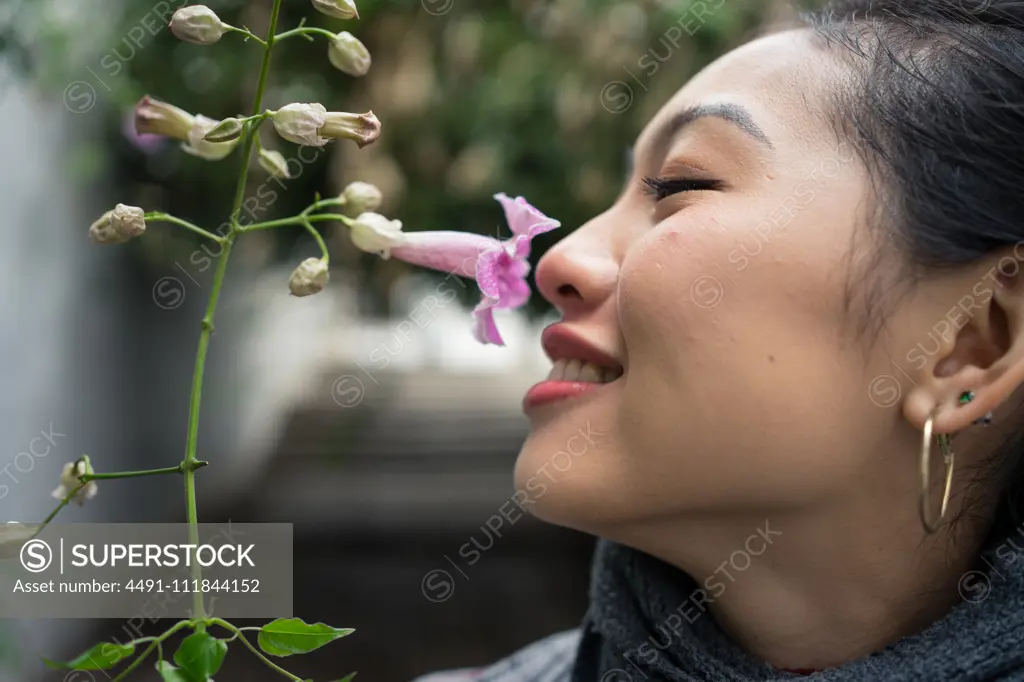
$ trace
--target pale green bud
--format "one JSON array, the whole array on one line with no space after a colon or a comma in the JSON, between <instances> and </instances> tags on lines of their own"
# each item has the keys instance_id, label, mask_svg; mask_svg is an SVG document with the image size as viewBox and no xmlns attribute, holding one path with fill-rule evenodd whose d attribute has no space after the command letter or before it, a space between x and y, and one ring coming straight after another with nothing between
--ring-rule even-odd
<instances>
[{"instance_id":1,"label":"pale green bud","mask_svg":"<svg viewBox=\"0 0 1024 682\"><path fill-rule=\"evenodd\" d=\"M96 481L90 481L79 489L81 485L80 476L94 473L88 458L84 457L80 461L65 463L60 480L60 485L51 493L52 497L58 500L62 500L77 489L77 491L71 500L81 506L98 493L98 487Z\"/></svg>"},{"instance_id":2,"label":"pale green bud","mask_svg":"<svg viewBox=\"0 0 1024 682\"><path fill-rule=\"evenodd\" d=\"M187 137L187 143L181 146L189 154L211 161L221 160L230 154L240 142L240 137L226 142L214 142L208 141L204 138L218 126L220 122L200 114L195 116L193 125Z\"/></svg>"},{"instance_id":3,"label":"pale green bud","mask_svg":"<svg viewBox=\"0 0 1024 682\"><path fill-rule=\"evenodd\" d=\"M357 248L366 252L375 254L384 259L390 258L391 249L401 244L403 234L401 221L388 219L384 216L373 212L367 212L360 215L350 226L350 236L353 243Z\"/></svg>"},{"instance_id":4,"label":"pale green bud","mask_svg":"<svg viewBox=\"0 0 1024 682\"><path fill-rule=\"evenodd\" d=\"M219 143L232 141L240 137L243 131L244 127L242 123L238 118L230 117L223 120L209 131L202 139L209 142Z\"/></svg>"},{"instance_id":5,"label":"pale green bud","mask_svg":"<svg viewBox=\"0 0 1024 682\"><path fill-rule=\"evenodd\" d=\"M358 11L354 1L352 0L312 0L313 7L320 12L333 17L341 19L346 19L359 18Z\"/></svg>"},{"instance_id":6,"label":"pale green bud","mask_svg":"<svg viewBox=\"0 0 1024 682\"><path fill-rule=\"evenodd\" d=\"M258 161L261 167L272 177L279 177L287 179L291 178L286 159L280 152L270 150L260 149Z\"/></svg>"},{"instance_id":7,"label":"pale green bud","mask_svg":"<svg viewBox=\"0 0 1024 682\"><path fill-rule=\"evenodd\" d=\"M360 181L356 181L349 184L340 195L345 213L351 216L358 216L364 213L375 211L379 208L383 200L382 192L372 184Z\"/></svg>"},{"instance_id":8,"label":"pale green bud","mask_svg":"<svg viewBox=\"0 0 1024 682\"><path fill-rule=\"evenodd\" d=\"M325 124L327 120L327 112L325 107L318 103L293 103L280 108L271 114L271 120L278 134L285 139L300 145L321 147L329 141L320 135L319 131Z\"/></svg>"},{"instance_id":9,"label":"pale green bud","mask_svg":"<svg viewBox=\"0 0 1024 682\"><path fill-rule=\"evenodd\" d=\"M111 213L110 218L110 226L115 232L126 240L139 236L145 232L146 227L145 218L145 214L142 208L126 205L119 203Z\"/></svg>"},{"instance_id":10,"label":"pale green bud","mask_svg":"<svg viewBox=\"0 0 1024 682\"><path fill-rule=\"evenodd\" d=\"M329 281L328 265L320 258L310 258L303 261L293 272L289 281L289 287L292 295L299 297L313 295L323 290Z\"/></svg>"},{"instance_id":11,"label":"pale green bud","mask_svg":"<svg viewBox=\"0 0 1024 682\"><path fill-rule=\"evenodd\" d=\"M101 244L119 244L128 241L128 238L124 237L112 228L110 220L114 210L109 210L103 214L100 218L93 222L89 230L89 236L94 243Z\"/></svg>"},{"instance_id":12,"label":"pale green bud","mask_svg":"<svg viewBox=\"0 0 1024 682\"><path fill-rule=\"evenodd\" d=\"M181 40L192 43L206 45L218 42L224 33L233 27L222 22L216 14L208 7L201 5L194 5L181 8L174 13L169 26L173 34Z\"/></svg>"},{"instance_id":13,"label":"pale green bud","mask_svg":"<svg viewBox=\"0 0 1024 682\"><path fill-rule=\"evenodd\" d=\"M370 68L372 60L370 53L363 43L346 30L337 34L330 42L328 52L329 61L337 69L352 76L359 77L366 75Z\"/></svg>"}]
</instances>

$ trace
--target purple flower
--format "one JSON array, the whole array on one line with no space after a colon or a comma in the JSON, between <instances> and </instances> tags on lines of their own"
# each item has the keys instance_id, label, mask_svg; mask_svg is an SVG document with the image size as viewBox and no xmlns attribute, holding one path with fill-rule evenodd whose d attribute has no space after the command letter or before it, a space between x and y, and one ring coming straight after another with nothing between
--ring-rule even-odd
<instances>
[{"instance_id":1,"label":"purple flower","mask_svg":"<svg viewBox=\"0 0 1024 682\"><path fill-rule=\"evenodd\" d=\"M135 112L133 110L126 113L122 122L122 133L127 140L136 148L145 153L150 154L160 149L166 141L164 137L154 134L142 133L136 132L135 121Z\"/></svg>"},{"instance_id":2,"label":"purple flower","mask_svg":"<svg viewBox=\"0 0 1024 682\"><path fill-rule=\"evenodd\" d=\"M505 345L493 317L493 310L518 308L528 301L531 289L526 279L531 269L528 261L533 237L561 226L559 222L548 217L532 206L522 196L512 200L502 192L494 196L502 205L513 236L505 240L470 233L453 231L403 232L400 223L375 213L363 213L350 226L353 243L360 249L388 258L393 257L416 265L476 279L483 298L472 312L475 319L474 336L483 344Z\"/></svg>"}]
</instances>

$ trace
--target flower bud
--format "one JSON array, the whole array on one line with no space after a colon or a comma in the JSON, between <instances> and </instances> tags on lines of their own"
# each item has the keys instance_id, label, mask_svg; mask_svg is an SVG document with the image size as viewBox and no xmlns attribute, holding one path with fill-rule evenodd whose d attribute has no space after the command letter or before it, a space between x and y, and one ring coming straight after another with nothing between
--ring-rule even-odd
<instances>
[{"instance_id":1,"label":"flower bud","mask_svg":"<svg viewBox=\"0 0 1024 682\"><path fill-rule=\"evenodd\" d=\"M329 279L328 266L322 258L310 258L303 261L293 272L289 281L289 287L292 295L299 297L315 294L324 289Z\"/></svg>"},{"instance_id":2,"label":"flower bud","mask_svg":"<svg viewBox=\"0 0 1024 682\"><path fill-rule=\"evenodd\" d=\"M119 244L128 241L128 238L123 236L113 229L111 225L111 217L114 210L110 210L106 212L90 226L89 233L90 237L94 243L101 244Z\"/></svg>"},{"instance_id":3,"label":"flower bud","mask_svg":"<svg viewBox=\"0 0 1024 682\"><path fill-rule=\"evenodd\" d=\"M286 159L279 151L270 151L260 148L258 161L260 166L272 177L279 177L287 179L291 178Z\"/></svg>"},{"instance_id":4,"label":"flower bud","mask_svg":"<svg viewBox=\"0 0 1024 682\"><path fill-rule=\"evenodd\" d=\"M320 136L319 129L326 124L327 112L325 107L318 103L293 103L280 108L271 115L272 122L279 135L285 139L300 145L313 146L324 146L328 140Z\"/></svg>"},{"instance_id":5,"label":"flower bud","mask_svg":"<svg viewBox=\"0 0 1024 682\"><path fill-rule=\"evenodd\" d=\"M353 0L312 0L313 7L322 13L336 18L345 19L359 18L358 11L356 6Z\"/></svg>"},{"instance_id":6,"label":"flower bud","mask_svg":"<svg viewBox=\"0 0 1024 682\"><path fill-rule=\"evenodd\" d=\"M361 148L375 141L380 136L380 122L371 111L364 114L357 114L345 112L328 112L320 103L297 103L287 105L271 113L271 119L279 135L290 141L301 145L322 147L332 140L341 138L354 140Z\"/></svg>"},{"instance_id":7,"label":"flower bud","mask_svg":"<svg viewBox=\"0 0 1024 682\"><path fill-rule=\"evenodd\" d=\"M363 43L348 31L339 33L330 40L328 52L329 61L337 69L352 76L359 77L366 75L370 68L372 60L370 53Z\"/></svg>"},{"instance_id":8,"label":"flower bud","mask_svg":"<svg viewBox=\"0 0 1024 682\"><path fill-rule=\"evenodd\" d=\"M166 136L180 140L187 140L194 123L194 117L181 109L146 95L135 105L134 114L134 126L137 134L153 134Z\"/></svg>"},{"instance_id":9,"label":"flower bud","mask_svg":"<svg viewBox=\"0 0 1024 682\"><path fill-rule=\"evenodd\" d=\"M380 136L380 122L371 111L363 114L356 114L344 112L328 112L326 122L320 130L319 134L329 139L337 139L341 138L353 140L361 148L373 143Z\"/></svg>"},{"instance_id":10,"label":"flower bud","mask_svg":"<svg viewBox=\"0 0 1024 682\"><path fill-rule=\"evenodd\" d=\"M375 185L357 180L347 186L339 197L343 202L344 212L351 216L357 216L361 214L378 210L383 200L382 193Z\"/></svg>"},{"instance_id":11,"label":"flower bud","mask_svg":"<svg viewBox=\"0 0 1024 682\"><path fill-rule=\"evenodd\" d=\"M80 476L94 473L90 463L87 457L83 457L80 461L65 464L60 479L60 484L51 494L56 500L62 500L78 488L72 500L80 506L97 494L98 487L95 481L90 481L79 489L81 485Z\"/></svg>"},{"instance_id":12,"label":"flower bud","mask_svg":"<svg viewBox=\"0 0 1024 682\"><path fill-rule=\"evenodd\" d=\"M230 117L223 120L209 131L202 139L206 141L216 143L228 142L236 139L240 137L244 128L242 123L238 118Z\"/></svg>"},{"instance_id":13,"label":"flower bud","mask_svg":"<svg viewBox=\"0 0 1024 682\"><path fill-rule=\"evenodd\" d=\"M219 122L200 114L195 116L193 124L187 136L187 143L181 146L187 153L210 161L221 160L230 154L239 143L240 137L227 142L213 142L205 140L206 136L218 127Z\"/></svg>"},{"instance_id":14,"label":"flower bud","mask_svg":"<svg viewBox=\"0 0 1024 682\"><path fill-rule=\"evenodd\" d=\"M126 205L119 203L111 213L109 220L111 229L126 240L139 236L145 232L146 227L145 218L145 214L142 208Z\"/></svg>"},{"instance_id":15,"label":"flower bud","mask_svg":"<svg viewBox=\"0 0 1024 682\"><path fill-rule=\"evenodd\" d=\"M401 222L397 220L388 220L385 216L371 212L367 212L360 215L350 226L350 236L354 245L361 250L379 255L383 259L389 259L391 249L401 244L403 235Z\"/></svg>"},{"instance_id":16,"label":"flower bud","mask_svg":"<svg viewBox=\"0 0 1024 682\"><path fill-rule=\"evenodd\" d=\"M224 33L233 27L222 22L212 10L202 5L194 5L181 8L174 13L169 26L173 34L181 40L192 43L206 45L218 42Z\"/></svg>"}]
</instances>

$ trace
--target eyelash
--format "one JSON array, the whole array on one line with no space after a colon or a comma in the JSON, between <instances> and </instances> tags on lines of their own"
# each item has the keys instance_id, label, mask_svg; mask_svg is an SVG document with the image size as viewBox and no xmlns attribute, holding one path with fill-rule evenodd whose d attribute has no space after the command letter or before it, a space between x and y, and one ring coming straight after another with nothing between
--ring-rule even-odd
<instances>
[{"instance_id":1,"label":"eyelash","mask_svg":"<svg viewBox=\"0 0 1024 682\"><path fill-rule=\"evenodd\" d=\"M709 190L716 190L721 188L723 183L717 180L706 179L644 177L642 181L644 192L654 196L660 201L672 195L683 192Z\"/></svg>"}]
</instances>

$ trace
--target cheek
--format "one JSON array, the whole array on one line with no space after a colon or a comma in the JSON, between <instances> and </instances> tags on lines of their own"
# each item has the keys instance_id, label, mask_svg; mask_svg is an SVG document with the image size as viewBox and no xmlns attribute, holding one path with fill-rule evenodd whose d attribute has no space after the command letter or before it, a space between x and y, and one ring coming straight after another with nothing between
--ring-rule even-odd
<instances>
[{"instance_id":1,"label":"cheek","mask_svg":"<svg viewBox=\"0 0 1024 682\"><path fill-rule=\"evenodd\" d=\"M667 220L634 245L623 264L618 295L619 315L629 361L622 408L623 440L631 446L647 480L678 481L684 477L715 502L777 504L779 495L806 494L846 483L861 467L863 458L858 412L866 419L873 417L861 352L842 338L842 276L837 276L839 254L822 252L817 239L804 240L799 225L759 239L760 252L749 228L741 236L710 221L700 228L671 226ZM680 491L666 489L666 505ZM736 221L744 225L758 225L753 221Z\"/></svg>"}]
</instances>

